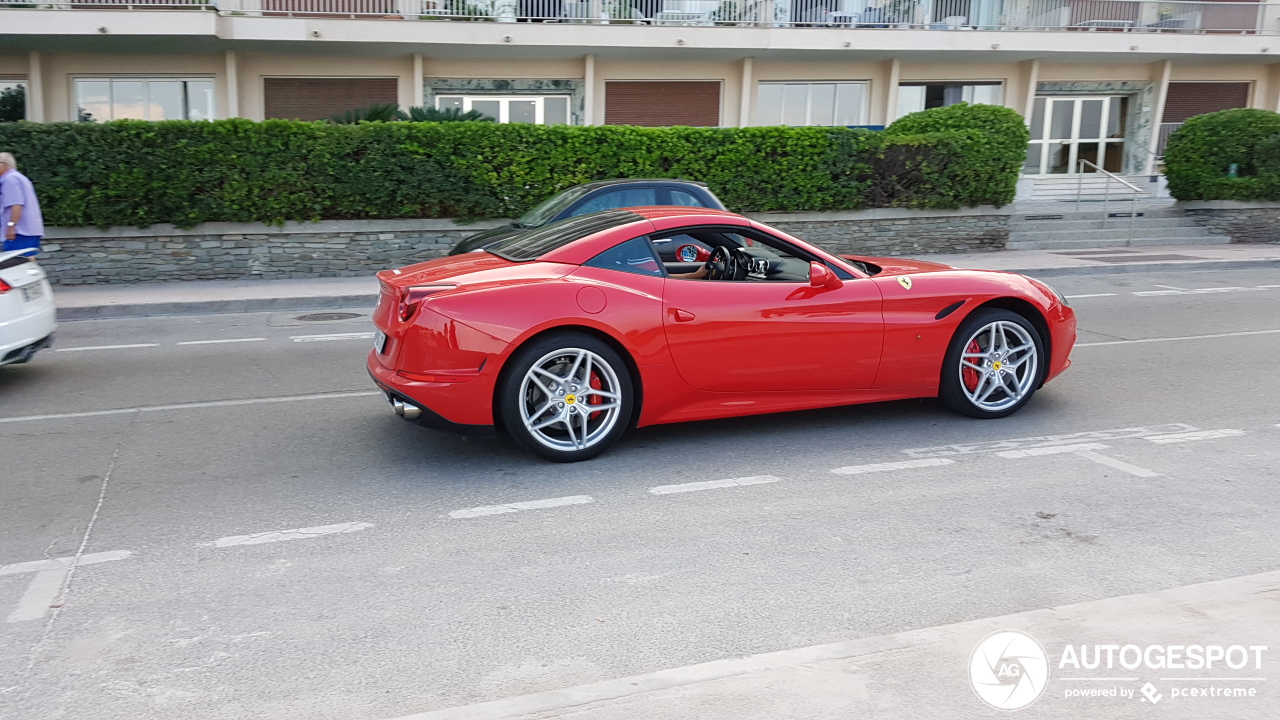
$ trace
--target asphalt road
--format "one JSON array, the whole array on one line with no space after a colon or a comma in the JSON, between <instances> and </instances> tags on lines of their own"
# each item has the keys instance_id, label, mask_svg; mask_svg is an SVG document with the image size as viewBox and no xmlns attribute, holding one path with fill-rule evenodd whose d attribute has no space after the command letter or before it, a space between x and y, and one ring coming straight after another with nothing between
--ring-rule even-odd
<instances>
[{"instance_id":1,"label":"asphalt road","mask_svg":"<svg viewBox=\"0 0 1280 720\"><path fill-rule=\"evenodd\" d=\"M1073 367L1014 417L992 422L959 417L925 400L643 429L597 460L568 466L545 463L503 442L441 435L398 420L372 388L362 366L370 331L367 318L307 323L287 313L68 322L60 326L57 350L0 372L0 617L0 716L26 719L263 718L378 719L740 655L842 640L1280 569L1280 373L1280 270L1062 277L1052 283L1073 298L1083 328ZM651 488L741 478L739 485L654 493Z\"/></svg>"}]
</instances>

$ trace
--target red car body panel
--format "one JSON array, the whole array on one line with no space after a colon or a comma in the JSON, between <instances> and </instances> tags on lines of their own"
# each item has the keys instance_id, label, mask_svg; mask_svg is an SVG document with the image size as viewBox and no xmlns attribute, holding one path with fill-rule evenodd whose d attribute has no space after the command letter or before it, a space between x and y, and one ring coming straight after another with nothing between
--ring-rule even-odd
<instances>
[{"instance_id":1,"label":"red car body panel","mask_svg":"<svg viewBox=\"0 0 1280 720\"><path fill-rule=\"evenodd\" d=\"M638 220L575 240L530 262L513 262L483 251L448 257L378 273L382 288L373 323L388 337L383 352L370 351L367 363L371 375L381 388L425 408L455 429L484 428L494 425L494 395L503 367L515 351L536 335L558 328L576 328L607 339L627 358L636 377L640 405L637 426L937 395L945 351L957 328L971 312L987 303L1034 312L1049 345L1048 381L1067 368L1076 330L1074 313L1045 285L1013 273L957 269L924 261L848 256L883 268L871 278L843 259L778 231L725 211L665 207L628 209ZM754 227L791 242L853 275L840 287L828 288L793 282L723 282L671 279L582 265L618 243L649 233L699 225ZM409 287L452 285L424 298L407 321L400 318L402 298Z\"/></svg>"}]
</instances>

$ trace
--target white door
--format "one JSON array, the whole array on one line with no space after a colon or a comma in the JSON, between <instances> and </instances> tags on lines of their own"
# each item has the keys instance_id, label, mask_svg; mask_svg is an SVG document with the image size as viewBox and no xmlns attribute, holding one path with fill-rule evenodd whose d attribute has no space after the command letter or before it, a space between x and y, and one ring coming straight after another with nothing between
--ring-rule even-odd
<instances>
[{"instance_id":1,"label":"white door","mask_svg":"<svg viewBox=\"0 0 1280 720\"><path fill-rule=\"evenodd\" d=\"M1023 171L1027 175L1054 175L1084 173L1096 173L1098 167L1118 174L1124 171L1125 138L1129 98L1121 96L1082 96L1060 97L1036 97L1030 125L1030 142Z\"/></svg>"}]
</instances>

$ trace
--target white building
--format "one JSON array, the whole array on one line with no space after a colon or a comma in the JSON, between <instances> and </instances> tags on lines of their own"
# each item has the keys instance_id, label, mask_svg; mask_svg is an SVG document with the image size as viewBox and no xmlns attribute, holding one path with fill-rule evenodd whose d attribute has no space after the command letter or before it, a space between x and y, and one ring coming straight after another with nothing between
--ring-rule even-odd
<instances>
[{"instance_id":1,"label":"white building","mask_svg":"<svg viewBox=\"0 0 1280 720\"><path fill-rule=\"evenodd\" d=\"M778 124L880 126L909 111L961 101L1003 104L1026 116L1033 132L1025 171L1033 176L1073 173L1083 160L1122 174L1151 172L1168 132L1189 115L1237 106L1280 110L1280 2L1201 2L1134 0L216 0L206 5L178 0L95 0L0 8L0 86L25 86L28 120L45 121L246 117L315 119L376 102L479 109L506 122L731 126Z\"/></svg>"}]
</instances>

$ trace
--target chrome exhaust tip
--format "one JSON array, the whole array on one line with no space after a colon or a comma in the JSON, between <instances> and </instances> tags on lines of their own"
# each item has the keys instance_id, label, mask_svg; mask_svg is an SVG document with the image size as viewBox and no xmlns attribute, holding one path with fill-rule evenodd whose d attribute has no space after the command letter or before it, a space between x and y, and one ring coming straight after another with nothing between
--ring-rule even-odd
<instances>
[{"instance_id":1,"label":"chrome exhaust tip","mask_svg":"<svg viewBox=\"0 0 1280 720\"><path fill-rule=\"evenodd\" d=\"M407 420L414 420L419 418L422 414L422 408L408 403L401 403L401 416Z\"/></svg>"},{"instance_id":2,"label":"chrome exhaust tip","mask_svg":"<svg viewBox=\"0 0 1280 720\"><path fill-rule=\"evenodd\" d=\"M402 401L397 398L392 398L392 406L395 414L401 417L405 417L406 406Z\"/></svg>"}]
</instances>

